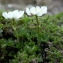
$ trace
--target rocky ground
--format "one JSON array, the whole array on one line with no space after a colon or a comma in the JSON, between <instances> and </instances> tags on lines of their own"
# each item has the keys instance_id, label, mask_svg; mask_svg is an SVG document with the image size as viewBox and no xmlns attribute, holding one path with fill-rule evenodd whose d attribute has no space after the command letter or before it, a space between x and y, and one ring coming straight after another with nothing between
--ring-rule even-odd
<instances>
[{"instance_id":1,"label":"rocky ground","mask_svg":"<svg viewBox=\"0 0 63 63\"><path fill-rule=\"evenodd\" d=\"M19 1L15 0L0 0L1 5L0 3L0 9L4 9L9 10L7 9L12 10L17 9L21 9L25 10L25 9L27 6L30 7L38 5L40 6L44 5L48 6L48 10L49 14L56 14L63 11L63 0L17 0Z\"/></svg>"}]
</instances>

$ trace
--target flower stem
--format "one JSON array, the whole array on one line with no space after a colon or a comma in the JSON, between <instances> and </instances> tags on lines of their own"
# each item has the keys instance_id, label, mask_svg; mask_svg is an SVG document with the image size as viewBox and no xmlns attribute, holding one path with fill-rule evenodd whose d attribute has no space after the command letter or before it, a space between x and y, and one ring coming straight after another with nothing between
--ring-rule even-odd
<instances>
[{"instance_id":1,"label":"flower stem","mask_svg":"<svg viewBox=\"0 0 63 63\"><path fill-rule=\"evenodd\" d=\"M40 42L39 37L39 23L38 16L36 14L36 18L37 26L37 43L39 46L39 40Z\"/></svg>"},{"instance_id":2,"label":"flower stem","mask_svg":"<svg viewBox=\"0 0 63 63\"><path fill-rule=\"evenodd\" d=\"M16 33L17 43L19 42L18 31L17 33L16 23L14 19L13 18L12 25L14 26L12 26L15 33Z\"/></svg>"}]
</instances>

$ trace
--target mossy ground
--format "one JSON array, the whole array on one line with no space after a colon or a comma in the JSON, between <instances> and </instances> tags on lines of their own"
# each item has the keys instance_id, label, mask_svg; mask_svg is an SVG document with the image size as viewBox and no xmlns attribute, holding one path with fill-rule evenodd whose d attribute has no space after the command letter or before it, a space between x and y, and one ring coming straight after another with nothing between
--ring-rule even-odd
<instances>
[{"instance_id":1,"label":"mossy ground","mask_svg":"<svg viewBox=\"0 0 63 63\"><path fill-rule=\"evenodd\" d=\"M56 15L51 16L49 15L45 15L41 17L39 17L39 26L40 24L39 31L40 29L39 37L40 41L39 39L39 46L37 43L37 27L36 18L34 17L29 17L25 15L25 16L17 21L14 21L9 19L7 20L3 18L1 12L0 15L0 63L36 63L34 62L39 63L63 63L63 13L60 13Z\"/></svg>"}]
</instances>

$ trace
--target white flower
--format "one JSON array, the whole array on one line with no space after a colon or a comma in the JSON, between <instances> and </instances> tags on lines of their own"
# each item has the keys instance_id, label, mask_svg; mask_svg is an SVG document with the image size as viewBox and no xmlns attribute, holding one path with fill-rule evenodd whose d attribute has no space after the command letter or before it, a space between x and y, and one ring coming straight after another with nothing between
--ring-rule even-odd
<instances>
[{"instance_id":1,"label":"white flower","mask_svg":"<svg viewBox=\"0 0 63 63\"><path fill-rule=\"evenodd\" d=\"M22 17L23 17L24 13L24 11L20 11L16 10L11 12L6 13L8 12L3 12L2 15L5 19L14 19L12 18L17 19L18 19Z\"/></svg>"},{"instance_id":2,"label":"white flower","mask_svg":"<svg viewBox=\"0 0 63 63\"><path fill-rule=\"evenodd\" d=\"M47 13L47 6L41 6L43 7L35 6L37 7L33 7L29 9L30 8L26 8L26 12L29 16L33 15L42 16L42 15Z\"/></svg>"}]
</instances>

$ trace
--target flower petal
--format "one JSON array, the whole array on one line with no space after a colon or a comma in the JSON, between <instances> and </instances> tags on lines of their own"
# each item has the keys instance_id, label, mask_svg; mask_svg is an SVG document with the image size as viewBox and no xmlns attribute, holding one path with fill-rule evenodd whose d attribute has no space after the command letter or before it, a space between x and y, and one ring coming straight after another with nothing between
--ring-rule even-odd
<instances>
[{"instance_id":1,"label":"flower petal","mask_svg":"<svg viewBox=\"0 0 63 63\"><path fill-rule=\"evenodd\" d=\"M40 12L36 14L38 15L36 16L42 16L42 13Z\"/></svg>"},{"instance_id":2,"label":"flower petal","mask_svg":"<svg viewBox=\"0 0 63 63\"><path fill-rule=\"evenodd\" d=\"M30 10L29 8L26 8L26 13L29 15L31 15Z\"/></svg>"},{"instance_id":3,"label":"flower petal","mask_svg":"<svg viewBox=\"0 0 63 63\"><path fill-rule=\"evenodd\" d=\"M40 7L38 5L36 8L36 12L37 16L42 16L42 12Z\"/></svg>"},{"instance_id":4,"label":"flower petal","mask_svg":"<svg viewBox=\"0 0 63 63\"><path fill-rule=\"evenodd\" d=\"M7 12L3 12L2 15L6 20L8 17L8 16Z\"/></svg>"},{"instance_id":5,"label":"flower petal","mask_svg":"<svg viewBox=\"0 0 63 63\"><path fill-rule=\"evenodd\" d=\"M19 15L15 18L17 19L21 18L22 16L23 18L24 12L25 11L19 11Z\"/></svg>"},{"instance_id":6,"label":"flower petal","mask_svg":"<svg viewBox=\"0 0 63 63\"><path fill-rule=\"evenodd\" d=\"M38 12L39 12L41 8L38 6L36 8L37 13Z\"/></svg>"},{"instance_id":7,"label":"flower petal","mask_svg":"<svg viewBox=\"0 0 63 63\"><path fill-rule=\"evenodd\" d=\"M47 12L47 6L43 6L41 7L42 13L42 14L46 14Z\"/></svg>"},{"instance_id":8,"label":"flower petal","mask_svg":"<svg viewBox=\"0 0 63 63\"><path fill-rule=\"evenodd\" d=\"M33 7L29 9L31 10L30 11L32 15L36 15L36 9L37 8Z\"/></svg>"},{"instance_id":9,"label":"flower petal","mask_svg":"<svg viewBox=\"0 0 63 63\"><path fill-rule=\"evenodd\" d=\"M8 12L8 18L11 19L13 18L13 16L12 12Z\"/></svg>"}]
</instances>

